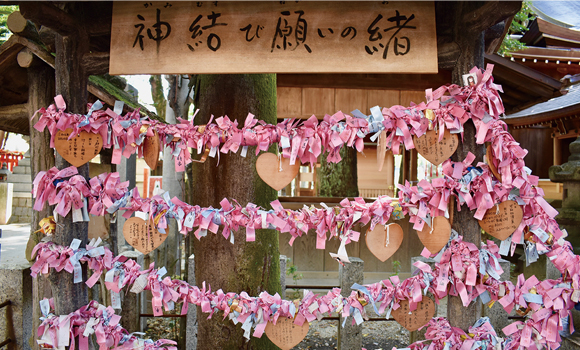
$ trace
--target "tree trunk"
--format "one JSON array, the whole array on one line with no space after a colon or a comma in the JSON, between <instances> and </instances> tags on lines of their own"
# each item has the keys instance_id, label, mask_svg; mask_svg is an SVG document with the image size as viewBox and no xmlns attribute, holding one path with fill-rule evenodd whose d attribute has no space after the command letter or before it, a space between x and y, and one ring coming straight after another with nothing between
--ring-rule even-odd
<instances>
[{"instance_id":1,"label":"tree trunk","mask_svg":"<svg viewBox=\"0 0 580 350\"><path fill-rule=\"evenodd\" d=\"M474 33L470 32L468 28L464 28L461 21L456 21L455 30L455 40L461 49L461 55L452 73L453 83L463 86L462 75L468 73L470 69L474 67L483 68L484 44L484 32ZM482 304L478 301L472 302L468 307L464 307L459 296L449 296L447 312L451 326L460 328L466 331L482 316ZM452 228L462 235L465 241L471 242L480 248L481 238L480 227L477 220L473 218L474 213L466 205L462 206L461 211L457 211L457 207L454 202L453 209L453 221ZM458 162L463 161L469 152L473 153L476 157L474 164L483 160L485 149L483 145L476 144L475 127L470 119L464 126L463 142L459 143L458 149L452 157L453 161ZM452 4L456 6L456 19L462 19L464 14L478 8L480 4L476 2L460 2Z\"/></svg>"},{"instance_id":2,"label":"tree trunk","mask_svg":"<svg viewBox=\"0 0 580 350\"><path fill-rule=\"evenodd\" d=\"M219 231L217 235L210 232L199 241L194 238L195 268L197 284L201 286L203 281L210 284L213 292L221 288L225 292L240 292L245 291L251 296L258 296L261 291L268 291L271 295L280 291L279 242L277 231L271 230L256 230L256 242L246 242L245 228L241 228L238 232L234 232L235 244L231 244ZM243 125L247 115L251 113L268 123L276 123L276 76L271 74L246 75L205 75L199 76L196 86L195 106L201 110L196 119L197 124L206 124L212 114L217 117L226 115L238 121L238 125ZM243 207L249 202L269 208L269 203L277 198L277 193L258 177L255 167L255 147L250 147L245 158L240 155L241 150L236 154L217 153L215 158L210 158L203 164L197 163L193 164L193 175L192 192L195 203L203 207L213 206L219 208L219 203L223 198L236 199ZM198 349L278 349L263 335L261 339L253 338L247 342L243 337L243 330L227 319L222 321L222 316L217 314L208 320L206 316L199 316ZM202 315L200 307L197 314Z\"/></svg>"},{"instance_id":3,"label":"tree trunk","mask_svg":"<svg viewBox=\"0 0 580 350\"><path fill-rule=\"evenodd\" d=\"M79 35L63 37L57 34L55 42L56 50L55 70L56 82L56 94L61 94L67 105L67 112L86 114L87 96L87 84L88 80L81 63L81 59L84 53L88 51L88 39ZM55 315L66 315L80 308L88 303L88 291L85 283L73 283L74 278L72 274L64 271L60 272L52 271L49 278L51 282L55 304ZM56 232L53 239L56 244L69 246L74 238L81 240L81 247L86 246L88 239L88 223L84 222L72 223L72 210L65 218L59 216ZM71 165L57 153L56 160L57 169L63 169ZM78 168L79 175L89 178L89 167L88 163ZM86 266L83 264L83 282L87 279Z\"/></svg>"},{"instance_id":4,"label":"tree trunk","mask_svg":"<svg viewBox=\"0 0 580 350\"><path fill-rule=\"evenodd\" d=\"M31 116L40 108L49 106L53 102L54 92L55 80L54 70L43 62L37 59L27 71L29 88L28 109ZM54 151L50 146L50 134L47 129L42 133L33 128L34 124L38 121L38 117L30 120L30 136L31 172L33 176L40 171L44 171L53 167L55 163L54 155ZM44 275L38 275L33 281L33 329L37 330L41 322L40 318L42 315L38 302L44 298L48 298L52 297L50 293L50 285ZM44 218L52 215L52 208L46 205L42 211L32 211L31 232L30 240L37 244L44 235L41 233L34 233L38 228L38 223ZM39 349L38 344L33 340L33 349Z\"/></svg>"},{"instance_id":5,"label":"tree trunk","mask_svg":"<svg viewBox=\"0 0 580 350\"><path fill-rule=\"evenodd\" d=\"M321 166L317 171L317 181L318 195L322 197L354 197L358 196L357 158L357 152L356 148L344 146L340 151L341 161L335 164L327 162L327 152L320 157Z\"/></svg>"}]
</instances>

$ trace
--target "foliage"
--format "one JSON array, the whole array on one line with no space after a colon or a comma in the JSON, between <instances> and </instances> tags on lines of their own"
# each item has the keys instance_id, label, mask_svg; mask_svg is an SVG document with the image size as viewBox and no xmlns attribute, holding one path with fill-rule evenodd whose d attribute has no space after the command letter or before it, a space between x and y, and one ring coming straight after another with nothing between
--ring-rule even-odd
<instances>
[{"instance_id":1,"label":"foliage","mask_svg":"<svg viewBox=\"0 0 580 350\"><path fill-rule=\"evenodd\" d=\"M521 10L514 16L511 24L507 34L504 39L497 53L502 56L511 56L511 52L519 51L523 49L527 46L518 40L510 37L510 34L525 34L528 30L528 24L536 18L530 7L528 1L523 1Z\"/></svg>"},{"instance_id":2,"label":"foliage","mask_svg":"<svg viewBox=\"0 0 580 350\"><path fill-rule=\"evenodd\" d=\"M18 6L10 5L6 6L0 6L0 45L1 45L8 40L11 35L11 33L7 26L7 19L9 15L13 12L18 10Z\"/></svg>"},{"instance_id":3,"label":"foliage","mask_svg":"<svg viewBox=\"0 0 580 350\"><path fill-rule=\"evenodd\" d=\"M392 272L391 276L398 276L400 272L401 268L401 262L397 260L393 260L392 262L393 274Z\"/></svg>"},{"instance_id":4,"label":"foliage","mask_svg":"<svg viewBox=\"0 0 580 350\"><path fill-rule=\"evenodd\" d=\"M297 272L298 270L297 266L291 263L291 259L287 257L287 262L288 264L286 268L286 275L288 276L292 276L293 282L294 280L294 285L297 285L298 281L302 279L303 278L303 274ZM296 287L290 297L292 299L296 299L300 298L300 294L298 289Z\"/></svg>"}]
</instances>

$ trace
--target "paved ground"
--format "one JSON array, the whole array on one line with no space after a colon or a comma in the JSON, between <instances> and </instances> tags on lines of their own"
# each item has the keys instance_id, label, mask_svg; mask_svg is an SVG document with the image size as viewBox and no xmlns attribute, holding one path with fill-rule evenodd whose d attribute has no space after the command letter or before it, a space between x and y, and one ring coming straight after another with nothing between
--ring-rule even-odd
<instances>
[{"instance_id":1,"label":"paved ground","mask_svg":"<svg viewBox=\"0 0 580 350\"><path fill-rule=\"evenodd\" d=\"M12 224L10 225L0 225L2 232L0 239L0 265L11 264L27 264L28 262L25 257L25 251L30 231L30 224Z\"/></svg>"}]
</instances>

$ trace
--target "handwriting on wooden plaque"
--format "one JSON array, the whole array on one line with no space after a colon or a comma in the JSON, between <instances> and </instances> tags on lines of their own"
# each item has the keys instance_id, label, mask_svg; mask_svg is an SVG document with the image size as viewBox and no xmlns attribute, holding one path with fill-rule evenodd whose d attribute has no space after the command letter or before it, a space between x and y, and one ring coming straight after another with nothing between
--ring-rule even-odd
<instances>
[{"instance_id":1,"label":"handwriting on wooden plaque","mask_svg":"<svg viewBox=\"0 0 580 350\"><path fill-rule=\"evenodd\" d=\"M496 206L488 209L482 220L479 220L479 224L483 230L492 236L501 240L507 239L519 226L523 217L523 209L514 201L505 201Z\"/></svg>"},{"instance_id":2,"label":"handwriting on wooden plaque","mask_svg":"<svg viewBox=\"0 0 580 350\"><path fill-rule=\"evenodd\" d=\"M340 2L287 1L173 2L113 2L111 39L110 74L209 73L383 73L437 73L437 46L434 3L425 1L403 2L392 1Z\"/></svg>"},{"instance_id":3,"label":"handwriting on wooden plaque","mask_svg":"<svg viewBox=\"0 0 580 350\"><path fill-rule=\"evenodd\" d=\"M75 137L69 140L68 139L72 132L74 130L70 128L63 131L59 130L56 135L55 140L55 147L58 153L68 162L75 167L79 167L85 164L95 157L100 151L103 144L101 136L97 134L90 133L86 131L82 131Z\"/></svg>"},{"instance_id":4,"label":"handwriting on wooden plaque","mask_svg":"<svg viewBox=\"0 0 580 350\"><path fill-rule=\"evenodd\" d=\"M153 130L154 134L153 136L149 136L145 137L143 144L143 152L145 161L151 170L155 170L157 166L159 157L160 149L160 143L158 135L156 130Z\"/></svg>"},{"instance_id":5,"label":"handwriting on wooden plaque","mask_svg":"<svg viewBox=\"0 0 580 350\"><path fill-rule=\"evenodd\" d=\"M167 237L167 234L163 234L159 233L154 224L150 221L146 221L137 217L132 217L126 221L123 227L123 234L127 242L136 249L144 254L147 254L161 245Z\"/></svg>"},{"instance_id":6,"label":"handwriting on wooden plaque","mask_svg":"<svg viewBox=\"0 0 580 350\"><path fill-rule=\"evenodd\" d=\"M265 332L269 339L277 346L283 350L289 350L301 342L307 334L309 329L309 322L304 322L302 326L300 326L294 323L294 319L279 317L275 326L271 321L266 325Z\"/></svg>"},{"instance_id":7,"label":"handwriting on wooden plaque","mask_svg":"<svg viewBox=\"0 0 580 350\"><path fill-rule=\"evenodd\" d=\"M439 165L453 155L459 144L459 139L457 134L451 134L448 129L445 129L442 141L438 142L439 132L435 130L430 130L426 132L426 134L418 138L414 135L413 140L415 147L420 155L430 162L435 165Z\"/></svg>"},{"instance_id":8,"label":"handwriting on wooden plaque","mask_svg":"<svg viewBox=\"0 0 580 350\"><path fill-rule=\"evenodd\" d=\"M426 222L422 230L417 232L419 238L425 247L430 252L434 254L438 252L448 243L451 233L451 226L448 219L442 216L438 216L433 219L433 228L429 227Z\"/></svg>"},{"instance_id":9,"label":"handwriting on wooden plaque","mask_svg":"<svg viewBox=\"0 0 580 350\"><path fill-rule=\"evenodd\" d=\"M373 255L383 262L393 255L399 248L403 240L404 234L400 225L395 223L384 226L379 224L375 226L374 230L368 230L365 239L367 246Z\"/></svg>"},{"instance_id":10,"label":"handwriting on wooden plaque","mask_svg":"<svg viewBox=\"0 0 580 350\"><path fill-rule=\"evenodd\" d=\"M408 299L400 302L400 307L396 310L392 310L392 315L395 320L405 328L410 331L414 331L417 330L429 322L435 316L435 306L433 300L427 296L423 296L421 302L417 303L417 307L415 311L410 312L409 303Z\"/></svg>"},{"instance_id":11,"label":"handwriting on wooden plaque","mask_svg":"<svg viewBox=\"0 0 580 350\"><path fill-rule=\"evenodd\" d=\"M264 182L277 191L282 189L292 182L298 173L300 168L299 161L292 165L289 164L290 160L289 158L279 157L272 153L266 152L259 156L256 162L257 173Z\"/></svg>"}]
</instances>

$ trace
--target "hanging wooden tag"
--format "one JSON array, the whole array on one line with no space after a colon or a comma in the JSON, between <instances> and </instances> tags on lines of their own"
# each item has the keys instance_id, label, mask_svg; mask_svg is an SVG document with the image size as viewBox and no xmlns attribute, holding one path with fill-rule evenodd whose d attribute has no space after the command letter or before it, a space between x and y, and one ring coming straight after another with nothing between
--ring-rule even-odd
<instances>
[{"instance_id":1,"label":"hanging wooden tag","mask_svg":"<svg viewBox=\"0 0 580 350\"><path fill-rule=\"evenodd\" d=\"M136 249L145 255L154 250L164 242L168 235L159 233L154 224L150 221L146 221L137 217L132 217L126 221L123 227L123 234L127 242Z\"/></svg>"},{"instance_id":2,"label":"hanging wooden tag","mask_svg":"<svg viewBox=\"0 0 580 350\"><path fill-rule=\"evenodd\" d=\"M432 299L426 296L423 296L422 301L418 303L416 310L410 312L409 303L408 299L400 302L400 307L391 313L394 319L403 327L410 331L415 331L417 330L429 322L435 316L435 305Z\"/></svg>"},{"instance_id":3,"label":"hanging wooden tag","mask_svg":"<svg viewBox=\"0 0 580 350\"><path fill-rule=\"evenodd\" d=\"M382 171L383 166L385 161L386 147L386 131L383 130L380 134L378 139L377 148L377 161L378 171Z\"/></svg>"},{"instance_id":4,"label":"hanging wooden tag","mask_svg":"<svg viewBox=\"0 0 580 350\"><path fill-rule=\"evenodd\" d=\"M419 238L425 247L430 252L434 254L439 252L448 242L451 234L451 226L448 219L442 216L438 216L433 219L433 229L427 225L427 223L424 224L423 230L417 232Z\"/></svg>"},{"instance_id":5,"label":"hanging wooden tag","mask_svg":"<svg viewBox=\"0 0 580 350\"><path fill-rule=\"evenodd\" d=\"M279 159L277 155L273 153L266 152L259 156L256 162L257 173L264 182L277 191L281 190L289 184L296 177L299 172L300 167L298 159L294 165L289 165L290 159L282 157Z\"/></svg>"},{"instance_id":6,"label":"hanging wooden tag","mask_svg":"<svg viewBox=\"0 0 580 350\"><path fill-rule=\"evenodd\" d=\"M494 176L501 182L501 176L498 171L493 161L492 148L491 144L487 146L486 155L486 162Z\"/></svg>"},{"instance_id":7,"label":"hanging wooden tag","mask_svg":"<svg viewBox=\"0 0 580 350\"><path fill-rule=\"evenodd\" d=\"M487 211L483 218L479 222L480 227L486 232L492 236L502 241L506 239L515 232L515 231L519 226L523 217L523 209L514 201L506 201L487 210Z\"/></svg>"},{"instance_id":8,"label":"hanging wooden tag","mask_svg":"<svg viewBox=\"0 0 580 350\"><path fill-rule=\"evenodd\" d=\"M269 339L277 346L283 350L290 350L304 339L308 332L309 328L309 322L304 322L302 326L294 324L294 319L291 318L279 317L275 325L271 321L266 325L265 332Z\"/></svg>"},{"instance_id":9,"label":"hanging wooden tag","mask_svg":"<svg viewBox=\"0 0 580 350\"><path fill-rule=\"evenodd\" d=\"M61 130L57 131L55 138L55 148L60 155L68 162L75 167L79 167L85 164L95 157L101 151L103 143L100 135L87 132L88 131L81 131L77 136L70 140L68 138L74 129L70 128L63 131Z\"/></svg>"},{"instance_id":10,"label":"hanging wooden tag","mask_svg":"<svg viewBox=\"0 0 580 350\"><path fill-rule=\"evenodd\" d=\"M428 130L425 135L418 138L413 135L413 141L418 153L431 163L435 165L438 165L451 157L458 147L459 141L457 134L451 134L448 129L445 129L443 138L441 142L438 142L439 132L438 130Z\"/></svg>"},{"instance_id":11,"label":"hanging wooden tag","mask_svg":"<svg viewBox=\"0 0 580 350\"><path fill-rule=\"evenodd\" d=\"M143 145L143 149L144 157L145 161L151 170L155 170L158 164L159 155L160 151L160 143L157 131L153 129L154 135L152 136L146 136Z\"/></svg>"},{"instance_id":12,"label":"hanging wooden tag","mask_svg":"<svg viewBox=\"0 0 580 350\"><path fill-rule=\"evenodd\" d=\"M394 223L384 226L379 224L375 226L374 230L368 230L365 239L368 248L373 255L383 262L392 256L399 248L402 243L404 235L403 231L400 225Z\"/></svg>"}]
</instances>

